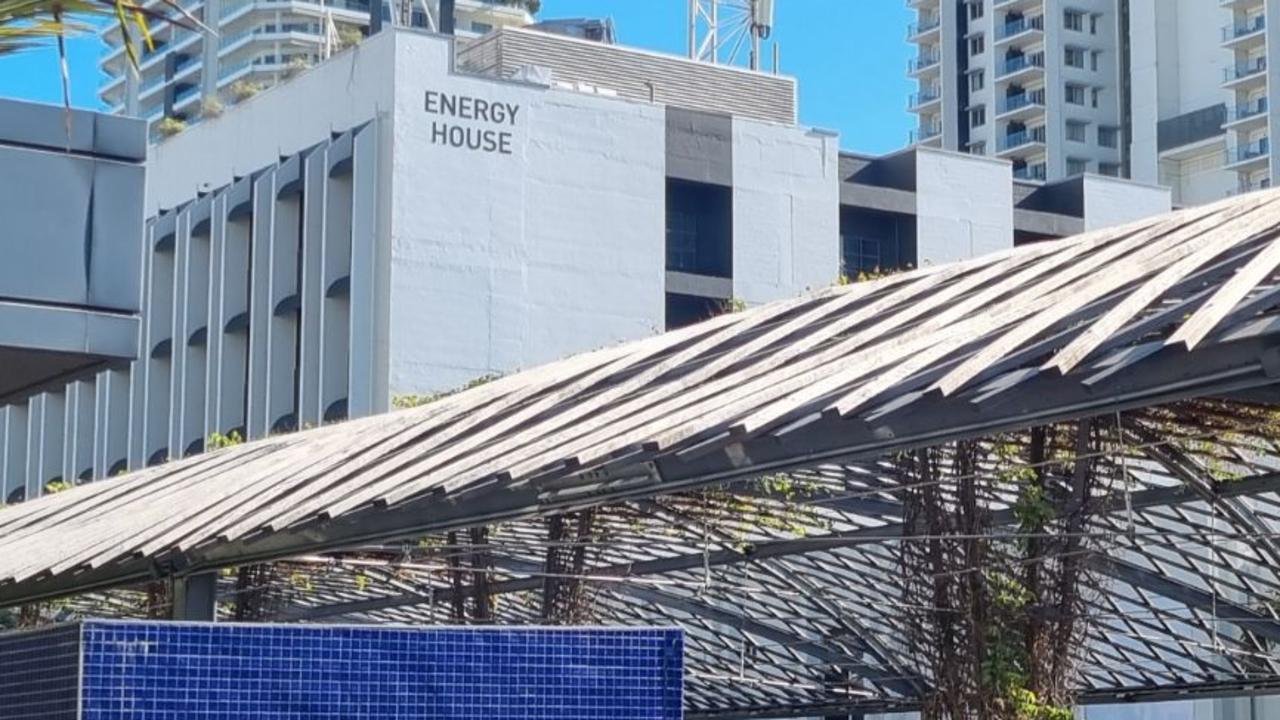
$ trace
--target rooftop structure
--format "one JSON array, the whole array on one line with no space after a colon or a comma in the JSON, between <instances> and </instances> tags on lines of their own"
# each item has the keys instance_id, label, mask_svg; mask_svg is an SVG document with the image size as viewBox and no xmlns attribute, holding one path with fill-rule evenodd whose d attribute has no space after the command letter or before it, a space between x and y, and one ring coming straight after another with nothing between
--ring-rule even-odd
<instances>
[{"instance_id":1,"label":"rooftop structure","mask_svg":"<svg viewBox=\"0 0 1280 720\"><path fill-rule=\"evenodd\" d=\"M272 602L235 601L271 618L460 620L519 622L569 618L585 607L597 621L645 625L678 623L686 629L686 714L694 718L784 717L917 709L942 681L913 640L936 608L913 601L942 579L921 557L965 558L976 537L918 514L931 487L960 519L977 503L1002 551L1041 567L1079 566L1084 621L1075 686L1086 704L1275 692L1280 676L1266 651L1280 636L1280 624L1266 604L1279 579L1269 520L1280 507L1274 424L1277 258L1280 194L1262 193L1103 230L780 300L677 331L564 359L404 411L271 438L173 462L14 507L0 513L0 606L170 577L213 600L216 569L291 558L279 571L316 579L306 592L290 592L287 577L252 585ZM1020 508L1025 470L1041 478L1054 514L1031 522ZM1054 549L1042 556L1011 533L1030 522ZM994 551L964 577L1003 562ZM912 551L923 540L941 547L935 554ZM223 590L246 596L228 577Z\"/></svg>"}]
</instances>

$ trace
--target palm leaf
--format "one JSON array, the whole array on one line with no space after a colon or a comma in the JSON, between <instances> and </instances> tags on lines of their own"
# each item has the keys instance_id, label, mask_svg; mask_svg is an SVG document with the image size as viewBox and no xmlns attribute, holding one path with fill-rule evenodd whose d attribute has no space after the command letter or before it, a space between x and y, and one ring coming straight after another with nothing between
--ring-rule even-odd
<instances>
[{"instance_id":1,"label":"palm leaf","mask_svg":"<svg viewBox=\"0 0 1280 720\"><path fill-rule=\"evenodd\" d=\"M152 7L144 7L139 0L0 0L0 55L45 46L51 41L56 45L60 66L64 104L70 123L70 78L67 62L65 39L69 35L84 34L93 30L93 25L87 21L96 18L112 18L120 30L124 47L134 73L140 63L131 27L136 28L149 49L154 50L154 45L148 25L149 21L166 21L183 28L199 29L212 35L212 30L180 5L179 0L161 0Z\"/></svg>"}]
</instances>

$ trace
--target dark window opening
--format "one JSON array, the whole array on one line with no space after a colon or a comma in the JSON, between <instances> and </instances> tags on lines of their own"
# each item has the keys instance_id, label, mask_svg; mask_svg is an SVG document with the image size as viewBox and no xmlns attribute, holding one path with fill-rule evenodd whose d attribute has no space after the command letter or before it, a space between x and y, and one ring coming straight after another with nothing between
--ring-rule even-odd
<instances>
[{"instance_id":1,"label":"dark window opening","mask_svg":"<svg viewBox=\"0 0 1280 720\"><path fill-rule=\"evenodd\" d=\"M853 279L862 273L878 273L916 267L915 218L909 215L847 207L841 209L841 271L844 276Z\"/></svg>"},{"instance_id":2,"label":"dark window opening","mask_svg":"<svg viewBox=\"0 0 1280 720\"><path fill-rule=\"evenodd\" d=\"M732 277L732 198L730 188L700 183L667 179L667 194L666 266L667 270L720 277Z\"/></svg>"},{"instance_id":3,"label":"dark window opening","mask_svg":"<svg viewBox=\"0 0 1280 720\"><path fill-rule=\"evenodd\" d=\"M700 322L721 314L725 311L725 301L721 299L671 293L666 293L666 330L673 330Z\"/></svg>"}]
</instances>

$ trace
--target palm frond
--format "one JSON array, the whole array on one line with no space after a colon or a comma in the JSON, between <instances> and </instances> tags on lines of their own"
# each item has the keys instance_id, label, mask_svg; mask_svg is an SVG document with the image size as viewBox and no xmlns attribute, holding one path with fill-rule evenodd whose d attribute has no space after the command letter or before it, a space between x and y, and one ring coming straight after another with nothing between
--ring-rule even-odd
<instances>
[{"instance_id":1,"label":"palm frond","mask_svg":"<svg viewBox=\"0 0 1280 720\"><path fill-rule=\"evenodd\" d=\"M112 18L121 32L122 42L131 66L136 73L140 62L132 29L136 29L149 51L156 49L148 24L152 21L165 21L187 29L199 29L212 35L216 33L180 5L180 0L162 0L146 7L138 0L0 0L0 56L43 46L52 41L56 46L61 73L64 107L70 109L70 78L67 61L65 40L67 36L91 32L94 26L88 21L97 18Z\"/></svg>"}]
</instances>

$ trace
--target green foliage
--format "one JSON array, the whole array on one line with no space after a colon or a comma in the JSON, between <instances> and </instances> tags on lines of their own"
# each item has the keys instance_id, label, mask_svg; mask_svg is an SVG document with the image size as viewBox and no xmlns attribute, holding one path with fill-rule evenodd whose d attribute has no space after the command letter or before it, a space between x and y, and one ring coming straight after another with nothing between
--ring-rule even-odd
<instances>
[{"instance_id":1,"label":"green foliage","mask_svg":"<svg viewBox=\"0 0 1280 720\"><path fill-rule=\"evenodd\" d=\"M1020 533L1035 533L1043 531L1044 527L1056 517L1056 511L1051 501L1047 498L1043 487L1035 484L1028 484L1022 487L1017 501L1013 509L1015 517L1018 521Z\"/></svg>"},{"instance_id":2,"label":"green foliage","mask_svg":"<svg viewBox=\"0 0 1280 720\"><path fill-rule=\"evenodd\" d=\"M179 118L168 116L162 119L155 124L154 129L159 136L167 138L175 136L186 130L188 126L187 122Z\"/></svg>"},{"instance_id":3,"label":"green foliage","mask_svg":"<svg viewBox=\"0 0 1280 720\"><path fill-rule=\"evenodd\" d=\"M241 102L254 96L264 89L262 84L244 79L241 79L234 82L229 86L228 91L233 99L237 102Z\"/></svg>"},{"instance_id":4,"label":"green foliage","mask_svg":"<svg viewBox=\"0 0 1280 720\"><path fill-rule=\"evenodd\" d=\"M299 571L294 571L289 576L288 581L292 587L304 593L308 594L314 591L311 577L309 574Z\"/></svg>"},{"instance_id":5,"label":"green foliage","mask_svg":"<svg viewBox=\"0 0 1280 720\"><path fill-rule=\"evenodd\" d=\"M732 297L721 301L721 309L722 313L736 313L744 311L748 308L747 304L742 298Z\"/></svg>"},{"instance_id":6,"label":"green foliage","mask_svg":"<svg viewBox=\"0 0 1280 720\"><path fill-rule=\"evenodd\" d=\"M224 105L219 97L211 95L202 99L200 113L202 117L206 119L220 117L224 110Z\"/></svg>"},{"instance_id":7,"label":"green foliage","mask_svg":"<svg viewBox=\"0 0 1280 720\"><path fill-rule=\"evenodd\" d=\"M396 409L406 409L424 406L455 394L485 385L501 377L501 375L491 373L480 376L469 381L459 388L441 393L413 394L398 395L392 398L392 406Z\"/></svg>"},{"instance_id":8,"label":"green foliage","mask_svg":"<svg viewBox=\"0 0 1280 720\"><path fill-rule=\"evenodd\" d=\"M72 487L71 483L61 479L56 479L46 483L44 490L45 494L55 494L69 489Z\"/></svg>"},{"instance_id":9,"label":"green foliage","mask_svg":"<svg viewBox=\"0 0 1280 720\"><path fill-rule=\"evenodd\" d=\"M238 431L232 430L228 434L224 434L216 432L210 434L205 443L205 447L206 451L211 451L239 445L243 443L243 439Z\"/></svg>"},{"instance_id":10,"label":"green foliage","mask_svg":"<svg viewBox=\"0 0 1280 720\"><path fill-rule=\"evenodd\" d=\"M340 25L337 30L340 45L344 48L355 46L365 39L364 34L359 27L348 25Z\"/></svg>"},{"instance_id":11,"label":"green foliage","mask_svg":"<svg viewBox=\"0 0 1280 720\"><path fill-rule=\"evenodd\" d=\"M361 592L366 590L370 583L370 578L363 573L359 573L354 577L356 589Z\"/></svg>"}]
</instances>

